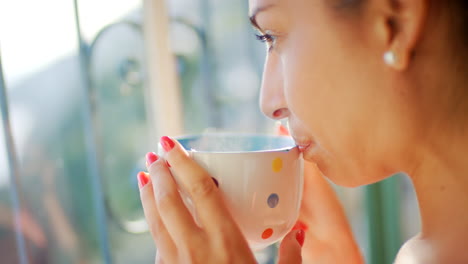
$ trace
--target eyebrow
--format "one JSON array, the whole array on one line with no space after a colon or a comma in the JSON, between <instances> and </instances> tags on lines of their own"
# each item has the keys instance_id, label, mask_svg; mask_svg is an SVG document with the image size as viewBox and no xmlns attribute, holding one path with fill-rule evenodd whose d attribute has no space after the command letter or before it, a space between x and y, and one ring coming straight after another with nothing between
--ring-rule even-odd
<instances>
[{"instance_id":1,"label":"eyebrow","mask_svg":"<svg viewBox=\"0 0 468 264\"><path fill-rule=\"evenodd\" d=\"M269 4L271 5L267 5L256 8L252 13L249 18L252 26L257 29L260 30L262 30L261 29L258 24L256 20L256 17L259 13L264 11L274 6L273 4Z\"/></svg>"}]
</instances>

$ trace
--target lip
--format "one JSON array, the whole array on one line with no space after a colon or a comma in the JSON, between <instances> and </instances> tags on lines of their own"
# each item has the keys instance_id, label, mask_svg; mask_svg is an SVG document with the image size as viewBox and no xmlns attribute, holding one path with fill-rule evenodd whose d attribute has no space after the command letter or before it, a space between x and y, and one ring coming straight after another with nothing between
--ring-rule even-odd
<instances>
[{"instance_id":1,"label":"lip","mask_svg":"<svg viewBox=\"0 0 468 264\"><path fill-rule=\"evenodd\" d=\"M300 153L302 153L304 159L310 161L316 162L316 142L314 141L307 141L299 142L301 141L296 141L296 144L298 149Z\"/></svg>"},{"instance_id":2,"label":"lip","mask_svg":"<svg viewBox=\"0 0 468 264\"><path fill-rule=\"evenodd\" d=\"M295 141L296 144L298 148L301 152L305 152L310 147L312 143L310 142L303 142Z\"/></svg>"},{"instance_id":3,"label":"lip","mask_svg":"<svg viewBox=\"0 0 468 264\"><path fill-rule=\"evenodd\" d=\"M289 119L288 125L289 131L290 134L299 150L299 151L304 153L306 152L315 145L315 142L313 138L307 133L306 133L304 129L301 129L302 126L295 124L297 125L295 125L293 120Z\"/></svg>"}]
</instances>

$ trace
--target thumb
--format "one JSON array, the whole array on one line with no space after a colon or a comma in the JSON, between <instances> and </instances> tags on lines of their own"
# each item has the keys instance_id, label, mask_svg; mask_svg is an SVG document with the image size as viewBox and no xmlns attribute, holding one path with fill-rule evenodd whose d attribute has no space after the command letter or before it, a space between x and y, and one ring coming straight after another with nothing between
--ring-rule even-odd
<instances>
[{"instance_id":1,"label":"thumb","mask_svg":"<svg viewBox=\"0 0 468 264\"><path fill-rule=\"evenodd\" d=\"M305 231L301 229L299 230L293 230L285 237L281 243L279 250L279 260L278 264L298 264L302 263L301 249L305 239Z\"/></svg>"}]
</instances>

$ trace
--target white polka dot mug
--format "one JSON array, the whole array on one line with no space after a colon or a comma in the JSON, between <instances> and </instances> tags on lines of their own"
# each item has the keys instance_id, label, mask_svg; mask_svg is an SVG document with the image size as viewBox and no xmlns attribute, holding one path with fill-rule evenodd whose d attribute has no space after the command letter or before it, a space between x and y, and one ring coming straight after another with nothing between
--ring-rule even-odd
<instances>
[{"instance_id":1,"label":"white polka dot mug","mask_svg":"<svg viewBox=\"0 0 468 264\"><path fill-rule=\"evenodd\" d=\"M253 250L260 250L282 239L293 227L298 217L302 197L303 179L303 160L301 154L290 137L280 136L229 134L208 134L182 137L175 137L188 152L193 159L208 171L218 185L230 212ZM181 194L188 208L197 219L189 196L181 189Z\"/></svg>"}]
</instances>

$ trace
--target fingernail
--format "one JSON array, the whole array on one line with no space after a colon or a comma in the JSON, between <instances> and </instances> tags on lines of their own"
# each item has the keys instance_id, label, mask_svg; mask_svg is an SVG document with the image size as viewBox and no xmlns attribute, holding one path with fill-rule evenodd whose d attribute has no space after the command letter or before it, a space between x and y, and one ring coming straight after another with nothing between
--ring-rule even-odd
<instances>
[{"instance_id":1,"label":"fingernail","mask_svg":"<svg viewBox=\"0 0 468 264\"><path fill-rule=\"evenodd\" d=\"M288 129L283 125L282 125L280 121L277 121L276 126L276 134L279 135L284 136L288 136L290 135Z\"/></svg>"},{"instance_id":2,"label":"fingernail","mask_svg":"<svg viewBox=\"0 0 468 264\"><path fill-rule=\"evenodd\" d=\"M144 187L149 181L149 179L148 175L144 172L140 172L137 174L138 184L140 189Z\"/></svg>"},{"instance_id":3,"label":"fingernail","mask_svg":"<svg viewBox=\"0 0 468 264\"><path fill-rule=\"evenodd\" d=\"M168 166L170 169L171 166L167 160L166 161L167 168Z\"/></svg>"},{"instance_id":4,"label":"fingernail","mask_svg":"<svg viewBox=\"0 0 468 264\"><path fill-rule=\"evenodd\" d=\"M298 230L302 229L302 230L306 231L308 230L308 226L303 222L299 220L298 220L292 229L293 230Z\"/></svg>"},{"instance_id":5,"label":"fingernail","mask_svg":"<svg viewBox=\"0 0 468 264\"><path fill-rule=\"evenodd\" d=\"M289 136L289 132L287 128L282 125L279 127L279 134L282 135Z\"/></svg>"},{"instance_id":6,"label":"fingernail","mask_svg":"<svg viewBox=\"0 0 468 264\"><path fill-rule=\"evenodd\" d=\"M302 247L304 243L305 239L305 231L302 229L301 229L297 231L296 235L296 239L300 245Z\"/></svg>"},{"instance_id":7,"label":"fingernail","mask_svg":"<svg viewBox=\"0 0 468 264\"><path fill-rule=\"evenodd\" d=\"M158 156L153 152L148 152L146 155L146 164L148 168L152 163L153 163L158 160Z\"/></svg>"},{"instance_id":8,"label":"fingernail","mask_svg":"<svg viewBox=\"0 0 468 264\"><path fill-rule=\"evenodd\" d=\"M173 141L168 137L167 136L163 136L162 138L161 136L160 142L164 150L167 152L173 149L174 145L175 145Z\"/></svg>"}]
</instances>

